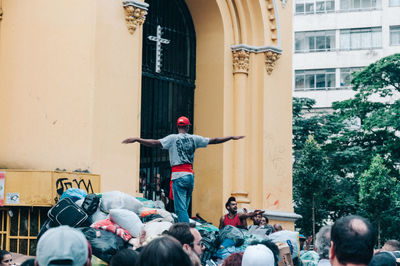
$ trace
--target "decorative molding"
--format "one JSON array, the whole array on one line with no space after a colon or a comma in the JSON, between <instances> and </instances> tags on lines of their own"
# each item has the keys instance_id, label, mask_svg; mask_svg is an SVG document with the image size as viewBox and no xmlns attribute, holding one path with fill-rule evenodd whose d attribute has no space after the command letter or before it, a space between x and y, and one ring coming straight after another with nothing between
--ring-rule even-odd
<instances>
[{"instance_id":1,"label":"decorative molding","mask_svg":"<svg viewBox=\"0 0 400 266\"><path fill-rule=\"evenodd\" d=\"M267 51L263 54L265 54L265 61L266 71L270 76L275 66L276 62L280 57L281 54L270 50L271 51Z\"/></svg>"},{"instance_id":2,"label":"decorative molding","mask_svg":"<svg viewBox=\"0 0 400 266\"><path fill-rule=\"evenodd\" d=\"M280 28L279 22L278 11L276 3L276 0L266 0L268 24L270 32L270 38L273 44L277 44L278 47L281 47ZM281 2L285 1L287 0L281 0L283 1Z\"/></svg>"},{"instance_id":3,"label":"decorative molding","mask_svg":"<svg viewBox=\"0 0 400 266\"><path fill-rule=\"evenodd\" d=\"M125 10L125 18L129 32L133 34L137 28L141 26L145 21L147 12L149 6L150 5L144 2L140 2L135 0L130 0L132 1L123 1L123 6Z\"/></svg>"},{"instance_id":4,"label":"decorative molding","mask_svg":"<svg viewBox=\"0 0 400 266\"><path fill-rule=\"evenodd\" d=\"M239 71L235 70L235 66L238 67L239 63L237 63L241 61L237 58L235 62L235 52L241 51L241 53L246 53L249 58L250 52L251 53L264 53L265 57L265 64L267 72L270 76L275 66L276 62L280 57L281 53L282 55L282 51L280 48L273 46L252 46L244 44L239 44L237 45L232 45L231 48L233 52L234 64L234 73L248 73L249 65L249 59L247 61L247 70L245 71ZM239 57L241 56L239 55L236 56ZM239 65L239 70L241 69Z\"/></svg>"},{"instance_id":5,"label":"decorative molding","mask_svg":"<svg viewBox=\"0 0 400 266\"><path fill-rule=\"evenodd\" d=\"M244 49L232 49L233 59L233 73L241 73L248 74L249 68L250 56L250 52Z\"/></svg>"},{"instance_id":6,"label":"decorative molding","mask_svg":"<svg viewBox=\"0 0 400 266\"><path fill-rule=\"evenodd\" d=\"M237 45L232 45L231 48L233 51L238 50L245 50L251 53L263 53L267 51L271 51L282 54L282 50L279 48L275 46L252 46L245 44L239 44Z\"/></svg>"},{"instance_id":7,"label":"decorative molding","mask_svg":"<svg viewBox=\"0 0 400 266\"><path fill-rule=\"evenodd\" d=\"M302 216L298 214L290 212L276 211L269 210L265 210L264 214L265 213L269 219L283 221L291 221L293 222L297 220L298 219L302 218Z\"/></svg>"}]
</instances>

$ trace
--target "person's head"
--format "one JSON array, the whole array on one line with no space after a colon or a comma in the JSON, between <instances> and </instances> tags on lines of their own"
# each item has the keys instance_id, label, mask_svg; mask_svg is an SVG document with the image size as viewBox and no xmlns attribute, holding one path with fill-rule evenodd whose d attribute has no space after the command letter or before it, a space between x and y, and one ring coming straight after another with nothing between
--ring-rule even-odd
<instances>
[{"instance_id":1,"label":"person's head","mask_svg":"<svg viewBox=\"0 0 400 266\"><path fill-rule=\"evenodd\" d=\"M191 124L189 119L187 117L183 116L182 116L177 119L177 124L178 132L183 133L185 133L189 131L189 128Z\"/></svg>"},{"instance_id":2,"label":"person's head","mask_svg":"<svg viewBox=\"0 0 400 266\"><path fill-rule=\"evenodd\" d=\"M128 266L135 265L136 262L138 258L139 254L138 252L132 249L123 249L119 251L118 251L112 258L109 265L112 266Z\"/></svg>"},{"instance_id":3,"label":"person's head","mask_svg":"<svg viewBox=\"0 0 400 266\"><path fill-rule=\"evenodd\" d=\"M316 235L315 244L316 249L321 259L329 259L329 253L331 242L331 226L322 226Z\"/></svg>"},{"instance_id":4,"label":"person's head","mask_svg":"<svg viewBox=\"0 0 400 266\"><path fill-rule=\"evenodd\" d=\"M332 265L345 265L348 263L363 265L368 265L373 255L375 242L376 240L375 232L372 226L366 219L359 216L347 216L337 220L332 227L331 232L331 246L329 256Z\"/></svg>"},{"instance_id":5,"label":"person's head","mask_svg":"<svg viewBox=\"0 0 400 266\"><path fill-rule=\"evenodd\" d=\"M41 238L39 239L37 247L35 264L41 266L46 266L50 264L59 265L81 266L90 264L89 259L88 243L83 233L76 229L66 226L58 226L60 227L51 228L43 234Z\"/></svg>"},{"instance_id":6,"label":"person's head","mask_svg":"<svg viewBox=\"0 0 400 266\"><path fill-rule=\"evenodd\" d=\"M253 224L256 225L261 225L261 220L263 216L262 214L258 213L258 214L252 217L251 219L253 220Z\"/></svg>"},{"instance_id":7,"label":"person's head","mask_svg":"<svg viewBox=\"0 0 400 266\"><path fill-rule=\"evenodd\" d=\"M391 252L387 252L383 251L378 253L373 256L369 264L367 265L372 266L396 266L396 258Z\"/></svg>"},{"instance_id":8,"label":"person's head","mask_svg":"<svg viewBox=\"0 0 400 266\"><path fill-rule=\"evenodd\" d=\"M226 203L225 206L229 213L234 214L238 213L237 212L237 203L235 197L230 197Z\"/></svg>"},{"instance_id":9,"label":"person's head","mask_svg":"<svg viewBox=\"0 0 400 266\"><path fill-rule=\"evenodd\" d=\"M202 244L202 238L199 232L193 226L186 223L176 223L172 225L168 231L168 235L169 235L177 239L185 250L193 250L200 258L204 248Z\"/></svg>"},{"instance_id":10,"label":"person's head","mask_svg":"<svg viewBox=\"0 0 400 266\"><path fill-rule=\"evenodd\" d=\"M400 242L396 240L393 239L391 240L386 241L384 245L381 250L384 251L400 251Z\"/></svg>"},{"instance_id":11,"label":"person's head","mask_svg":"<svg viewBox=\"0 0 400 266\"><path fill-rule=\"evenodd\" d=\"M272 251L264 245L260 244L256 244L258 245L254 245L248 246L244 252L242 260L242 266L274 266L275 264L274 256Z\"/></svg>"},{"instance_id":12,"label":"person's head","mask_svg":"<svg viewBox=\"0 0 400 266\"><path fill-rule=\"evenodd\" d=\"M282 226L278 223L279 224L275 224L273 225L274 229L274 232L282 231L283 230Z\"/></svg>"},{"instance_id":13,"label":"person's head","mask_svg":"<svg viewBox=\"0 0 400 266\"><path fill-rule=\"evenodd\" d=\"M241 253L233 253L226 258L223 263L222 266L241 266L242 264L243 252L239 252Z\"/></svg>"},{"instance_id":14,"label":"person's head","mask_svg":"<svg viewBox=\"0 0 400 266\"><path fill-rule=\"evenodd\" d=\"M197 253L197 255L200 259L202 254L205 248L202 242L202 237L198 230L195 228L190 228L190 231L194 238L193 242L191 244L191 248L196 255Z\"/></svg>"},{"instance_id":15,"label":"person's head","mask_svg":"<svg viewBox=\"0 0 400 266\"><path fill-rule=\"evenodd\" d=\"M280 252L278 246L270 240L264 239L262 240L256 240L251 242L250 245L257 245L259 244L264 245L269 249L272 251L276 265L280 258Z\"/></svg>"},{"instance_id":16,"label":"person's head","mask_svg":"<svg viewBox=\"0 0 400 266\"><path fill-rule=\"evenodd\" d=\"M166 265L173 266L191 266L191 262L189 257L183 250L181 245L178 240L170 236L163 236L153 240L142 249L139 256L136 266L162 266Z\"/></svg>"},{"instance_id":17,"label":"person's head","mask_svg":"<svg viewBox=\"0 0 400 266\"><path fill-rule=\"evenodd\" d=\"M260 225L263 226L268 224L269 222L269 221L268 217L264 214L263 214L260 221Z\"/></svg>"},{"instance_id":18,"label":"person's head","mask_svg":"<svg viewBox=\"0 0 400 266\"><path fill-rule=\"evenodd\" d=\"M12 265L12 255L6 250L0 250L0 259L1 263L0 266L7 266Z\"/></svg>"},{"instance_id":19,"label":"person's head","mask_svg":"<svg viewBox=\"0 0 400 266\"><path fill-rule=\"evenodd\" d=\"M179 241L184 248L189 247L194 241L194 237L190 230L191 228L189 224L185 223L174 223L169 229L167 233L169 235L173 237Z\"/></svg>"}]
</instances>

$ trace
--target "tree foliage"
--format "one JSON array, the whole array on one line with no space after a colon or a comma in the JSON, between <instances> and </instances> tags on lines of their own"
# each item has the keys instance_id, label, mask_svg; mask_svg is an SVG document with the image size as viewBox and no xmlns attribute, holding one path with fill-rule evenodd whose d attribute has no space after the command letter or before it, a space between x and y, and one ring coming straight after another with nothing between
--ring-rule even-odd
<instances>
[{"instance_id":1,"label":"tree foliage","mask_svg":"<svg viewBox=\"0 0 400 266\"><path fill-rule=\"evenodd\" d=\"M376 206L372 208L368 207L366 198L376 194L385 195L384 199L388 197L400 198L398 181L400 180L400 99L400 54L396 54L381 59L354 74L352 81L353 89L357 92L353 98L333 104L333 113L325 114L310 115L310 111L316 101L305 98L294 98L293 105L293 129L294 181L293 186L295 203L300 214L307 212L301 208L310 208L306 205L298 205L298 202L304 202L308 199L301 199L297 197L311 197L304 194L295 193L302 185L296 182L297 174L301 173L300 167L307 167L303 161L304 153L310 149L307 145L307 139L309 135L313 135L315 141L326 160L326 164L322 166L329 175L329 188L322 188L326 199L322 205L321 213L326 214L318 217L317 224L323 224L326 219L334 220L345 215L358 213L373 219ZM396 200L390 207L390 211L380 212L383 238L400 237L400 210ZM393 190L379 190L377 185L372 191L365 182L367 175L378 169L377 165L378 161L387 171L378 178L376 182L383 183L387 181L392 184ZM295 225L308 227L300 222ZM389 97L398 94L394 99Z\"/></svg>"},{"instance_id":2,"label":"tree foliage","mask_svg":"<svg viewBox=\"0 0 400 266\"><path fill-rule=\"evenodd\" d=\"M310 235L313 231L313 223L318 227L322 226L321 221L327 218L328 214L326 210L327 201L326 200L325 193L329 188L329 177L327 169L327 159L323 152L313 137L309 136L303 148L299 158L296 162L293 174L293 182L298 184L292 188L295 200L295 212L303 216L296 224L301 228L303 233Z\"/></svg>"},{"instance_id":3,"label":"tree foliage","mask_svg":"<svg viewBox=\"0 0 400 266\"><path fill-rule=\"evenodd\" d=\"M390 170L384 165L384 161L380 155L376 155L372 160L370 167L360 176L359 181L360 186L359 195L361 209L364 215L377 225L378 233L378 246L380 246L380 235L382 219L386 216L396 215L393 211L396 206L396 192L397 179L390 176Z\"/></svg>"}]
</instances>

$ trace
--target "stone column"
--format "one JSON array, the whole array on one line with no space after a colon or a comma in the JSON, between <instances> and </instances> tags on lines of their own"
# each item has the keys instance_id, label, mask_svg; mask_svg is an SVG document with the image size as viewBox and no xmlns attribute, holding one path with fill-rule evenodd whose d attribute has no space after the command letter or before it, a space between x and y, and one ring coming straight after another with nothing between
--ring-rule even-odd
<instances>
[{"instance_id":1,"label":"stone column","mask_svg":"<svg viewBox=\"0 0 400 266\"><path fill-rule=\"evenodd\" d=\"M234 100L234 135L246 135L246 111L247 93L246 91L249 67L250 52L244 49L232 49L233 55L233 68ZM233 142L234 147L233 148L234 155L233 160L232 194L232 196L236 197L237 203L247 204L251 203L248 197L248 191L246 188L246 139L237 141Z\"/></svg>"}]
</instances>

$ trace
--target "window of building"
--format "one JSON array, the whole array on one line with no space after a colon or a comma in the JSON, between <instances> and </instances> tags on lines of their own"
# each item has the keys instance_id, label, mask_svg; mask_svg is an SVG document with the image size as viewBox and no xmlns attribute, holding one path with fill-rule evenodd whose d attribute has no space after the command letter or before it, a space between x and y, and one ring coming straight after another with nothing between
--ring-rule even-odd
<instances>
[{"instance_id":1,"label":"window of building","mask_svg":"<svg viewBox=\"0 0 400 266\"><path fill-rule=\"evenodd\" d=\"M308 14L323 13L334 12L335 8L335 1L333 0L296 0L295 14Z\"/></svg>"},{"instance_id":2,"label":"window of building","mask_svg":"<svg viewBox=\"0 0 400 266\"><path fill-rule=\"evenodd\" d=\"M340 71L340 87L350 87L351 85L352 74L362 69L361 67L353 67L351 68L341 68Z\"/></svg>"},{"instance_id":3,"label":"window of building","mask_svg":"<svg viewBox=\"0 0 400 266\"><path fill-rule=\"evenodd\" d=\"M335 79L335 69L322 69L318 70L295 70L295 91L310 90L327 90L336 88Z\"/></svg>"},{"instance_id":4,"label":"window of building","mask_svg":"<svg viewBox=\"0 0 400 266\"><path fill-rule=\"evenodd\" d=\"M390 26L390 45L400 45L400 26Z\"/></svg>"},{"instance_id":5,"label":"window of building","mask_svg":"<svg viewBox=\"0 0 400 266\"><path fill-rule=\"evenodd\" d=\"M389 6L392 7L400 6L400 0L389 0Z\"/></svg>"},{"instance_id":6,"label":"window of building","mask_svg":"<svg viewBox=\"0 0 400 266\"><path fill-rule=\"evenodd\" d=\"M330 31L321 31L299 32L295 32L295 53L310 52L331 51L335 49L335 31L334 30Z\"/></svg>"},{"instance_id":7,"label":"window of building","mask_svg":"<svg viewBox=\"0 0 400 266\"><path fill-rule=\"evenodd\" d=\"M343 11L350 11L361 10L376 9L381 7L381 0L340 0L340 10Z\"/></svg>"},{"instance_id":8,"label":"window of building","mask_svg":"<svg viewBox=\"0 0 400 266\"><path fill-rule=\"evenodd\" d=\"M340 50L352 50L365 49L382 48L381 32L382 33L381 27L376 27L372 28L350 29L340 30Z\"/></svg>"}]
</instances>

